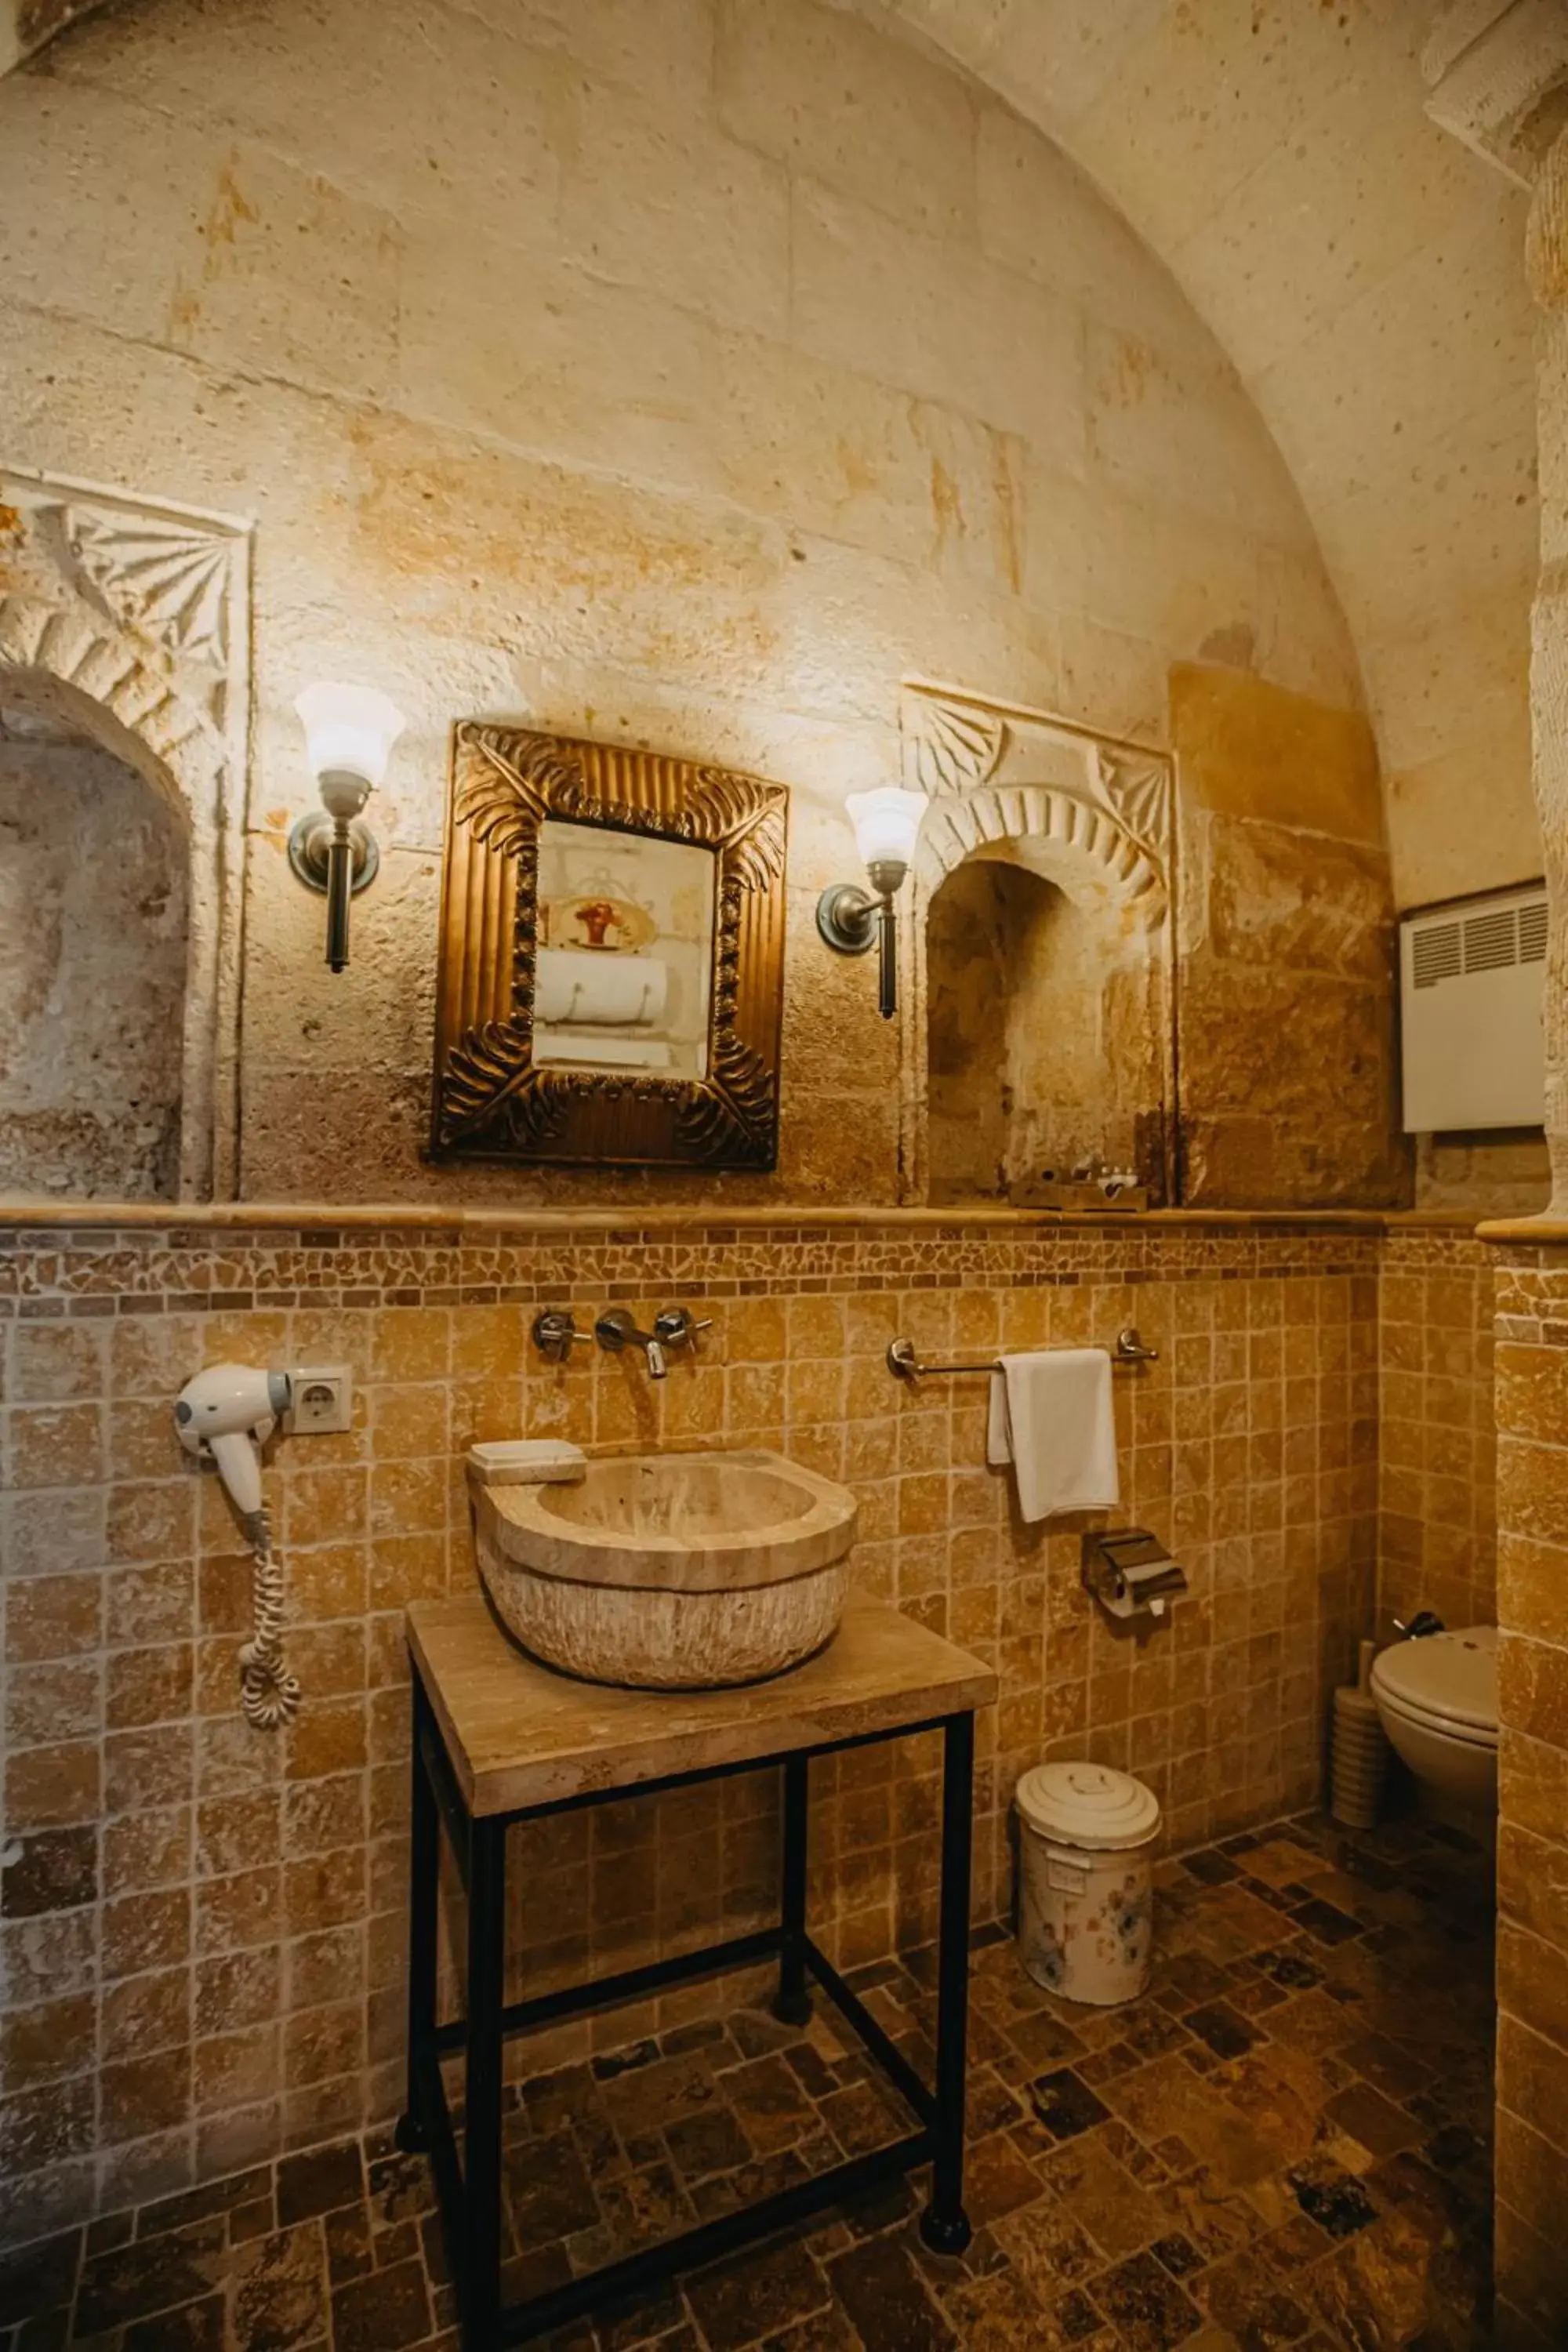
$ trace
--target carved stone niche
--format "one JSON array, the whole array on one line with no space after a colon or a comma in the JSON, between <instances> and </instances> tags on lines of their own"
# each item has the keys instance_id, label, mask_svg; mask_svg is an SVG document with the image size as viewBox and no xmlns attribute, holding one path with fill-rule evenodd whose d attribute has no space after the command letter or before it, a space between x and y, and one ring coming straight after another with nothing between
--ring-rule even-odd
<instances>
[{"instance_id":1,"label":"carved stone niche","mask_svg":"<svg viewBox=\"0 0 1568 2352\"><path fill-rule=\"evenodd\" d=\"M932 1161L932 1140L943 1130L942 1104L933 1099L931 1045L932 899L959 867L1009 867L1021 893L1043 884L1079 931L1075 951L1079 973L1104 969L1105 1003L1074 991L1070 1003L1049 993L1048 964L1035 961L1039 1003L997 995L995 1019L1029 1024L1037 1034L1105 1021L1103 1143L1118 1159L1131 1158L1156 1203L1174 1200L1176 1115L1173 906L1173 761L1168 753L1041 710L944 684L907 680L900 711L905 784L932 798L902 917L905 990L901 1156L903 1197L915 1202L966 1197ZM1005 1087L1020 1129L1014 1156L1028 1157L1023 1088ZM1083 1148L1098 1148L1093 1092L1084 1105ZM973 935L978 922L966 908L956 931ZM1051 1078L1037 1070L1047 1114Z\"/></svg>"},{"instance_id":2,"label":"carved stone niche","mask_svg":"<svg viewBox=\"0 0 1568 2352\"><path fill-rule=\"evenodd\" d=\"M231 1197L236 1186L239 958L249 699L249 521L98 485L0 465L0 677L123 760L179 816L186 845L189 918L183 1034L179 1191L182 1198Z\"/></svg>"},{"instance_id":3,"label":"carved stone niche","mask_svg":"<svg viewBox=\"0 0 1568 2352\"><path fill-rule=\"evenodd\" d=\"M584 1164L771 1171L777 1160L787 791L752 776L662 755L468 719L454 729L443 881L431 1156Z\"/></svg>"}]
</instances>

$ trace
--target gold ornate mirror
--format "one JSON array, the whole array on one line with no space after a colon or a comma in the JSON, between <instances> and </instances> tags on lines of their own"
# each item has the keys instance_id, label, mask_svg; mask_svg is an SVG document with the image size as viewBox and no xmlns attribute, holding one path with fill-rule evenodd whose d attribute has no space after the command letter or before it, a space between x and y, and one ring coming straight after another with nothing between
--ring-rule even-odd
<instances>
[{"instance_id":1,"label":"gold ornate mirror","mask_svg":"<svg viewBox=\"0 0 1568 2352\"><path fill-rule=\"evenodd\" d=\"M776 1163L787 792L749 775L647 752L468 719L454 729L445 845L431 1154L572 1163L771 1170Z\"/></svg>"}]
</instances>

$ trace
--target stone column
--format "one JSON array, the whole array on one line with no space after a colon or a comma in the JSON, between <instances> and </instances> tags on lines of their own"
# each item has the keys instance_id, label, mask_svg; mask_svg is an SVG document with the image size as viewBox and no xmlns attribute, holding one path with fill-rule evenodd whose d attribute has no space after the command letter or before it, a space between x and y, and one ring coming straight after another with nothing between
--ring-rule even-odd
<instances>
[{"instance_id":1,"label":"stone column","mask_svg":"<svg viewBox=\"0 0 1568 2352\"><path fill-rule=\"evenodd\" d=\"M1527 242L1527 265L1531 289L1542 313L1536 369L1541 514L1541 571L1533 610L1531 677L1533 785L1541 823L1551 918L1545 997L1546 1097L1545 1118L1553 1176L1552 1214L1568 1213L1568 136L1559 136L1542 165L1532 199Z\"/></svg>"},{"instance_id":2,"label":"stone column","mask_svg":"<svg viewBox=\"0 0 1568 2352\"><path fill-rule=\"evenodd\" d=\"M1556 0L1451 0L1436 13L1422 57L1428 115L1482 160L1533 193L1527 237L1527 268L1542 319L1536 377L1541 503L1541 569L1532 624L1531 698L1534 793L1541 822L1551 921L1546 982L1546 1129L1553 1175L1552 1215L1568 1214L1568 14Z\"/></svg>"},{"instance_id":3,"label":"stone column","mask_svg":"<svg viewBox=\"0 0 1568 2352\"><path fill-rule=\"evenodd\" d=\"M1495 2343L1501 2352L1549 2352L1562 2345L1568 2305L1568 2250L1562 2221L1568 2200L1568 1246L1560 1223L1494 1228L1504 1247L1497 1279L1498 1572L1500 1755ZM1514 181L1533 187L1525 259L1542 317L1536 374L1541 510L1540 574L1532 614L1531 688L1533 778L1551 918L1545 994L1546 1129L1554 1179L1551 1219L1568 1217L1568 131L1562 131L1568 74L1568 12L1541 0L1456 0L1438 17L1425 58L1432 117Z\"/></svg>"}]
</instances>

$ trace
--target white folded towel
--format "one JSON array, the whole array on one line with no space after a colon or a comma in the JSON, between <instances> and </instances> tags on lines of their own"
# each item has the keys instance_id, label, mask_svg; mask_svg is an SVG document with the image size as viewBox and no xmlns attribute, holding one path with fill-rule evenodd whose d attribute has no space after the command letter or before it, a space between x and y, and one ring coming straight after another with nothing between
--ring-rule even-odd
<instances>
[{"instance_id":1,"label":"white folded towel","mask_svg":"<svg viewBox=\"0 0 1568 2352\"><path fill-rule=\"evenodd\" d=\"M1110 1354L1099 1349L1065 1349L1002 1357L991 1385L987 1457L992 1465L1013 1463L1021 1516L1030 1521L1066 1513L1112 1507L1120 1501Z\"/></svg>"}]
</instances>

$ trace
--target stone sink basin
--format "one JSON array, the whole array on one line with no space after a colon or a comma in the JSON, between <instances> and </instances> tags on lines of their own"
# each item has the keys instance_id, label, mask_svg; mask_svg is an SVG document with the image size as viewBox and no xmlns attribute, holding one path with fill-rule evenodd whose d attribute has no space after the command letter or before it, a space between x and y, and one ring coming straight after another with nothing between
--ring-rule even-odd
<instances>
[{"instance_id":1,"label":"stone sink basin","mask_svg":"<svg viewBox=\"0 0 1568 2352\"><path fill-rule=\"evenodd\" d=\"M763 1679L800 1663L830 1639L842 1612L857 1523L856 1499L847 1489L773 1452L738 1450L635 1454L595 1459L571 1483L472 1486L479 1565L495 1608L513 1636L536 1657L585 1680L653 1688L719 1687Z\"/></svg>"}]
</instances>

